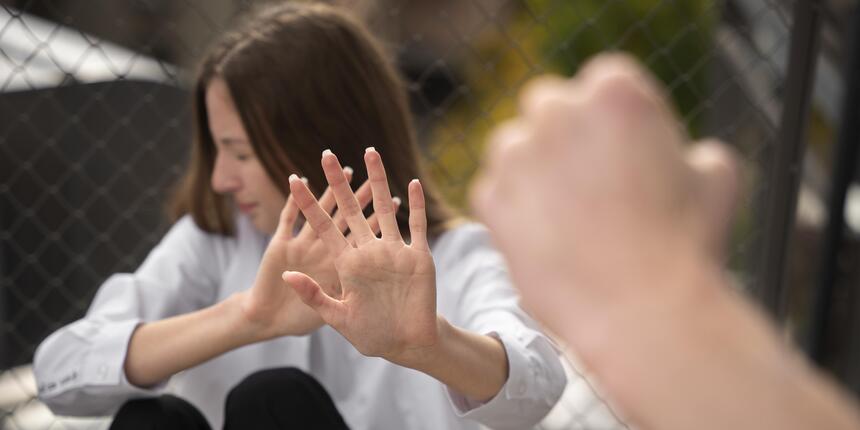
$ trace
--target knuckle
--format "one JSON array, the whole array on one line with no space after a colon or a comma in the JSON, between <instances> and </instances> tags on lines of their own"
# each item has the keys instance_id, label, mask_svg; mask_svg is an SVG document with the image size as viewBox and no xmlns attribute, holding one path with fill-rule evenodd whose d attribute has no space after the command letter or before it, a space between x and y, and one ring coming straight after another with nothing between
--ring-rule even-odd
<instances>
[{"instance_id":1,"label":"knuckle","mask_svg":"<svg viewBox=\"0 0 860 430\"><path fill-rule=\"evenodd\" d=\"M621 52L611 52L598 55L589 60L583 68L581 73L589 77L605 75L605 74L622 72L627 73L641 73L641 67L636 59L629 54Z\"/></svg>"},{"instance_id":2,"label":"knuckle","mask_svg":"<svg viewBox=\"0 0 860 430\"><path fill-rule=\"evenodd\" d=\"M379 199L374 201L374 210L377 214L381 215L385 215L389 214L394 213L394 206L389 200L385 199Z\"/></svg>"},{"instance_id":3,"label":"knuckle","mask_svg":"<svg viewBox=\"0 0 860 430\"><path fill-rule=\"evenodd\" d=\"M556 75L543 75L529 81L524 87L519 98L520 109L527 112L548 95L554 94L567 85L566 80Z\"/></svg>"},{"instance_id":4,"label":"knuckle","mask_svg":"<svg viewBox=\"0 0 860 430\"><path fill-rule=\"evenodd\" d=\"M426 232L426 227L423 222L416 221L412 221L414 222L410 222L410 228L413 232L422 233Z\"/></svg>"},{"instance_id":5,"label":"knuckle","mask_svg":"<svg viewBox=\"0 0 860 430\"><path fill-rule=\"evenodd\" d=\"M557 116L561 113L568 113L574 106L570 98L564 93L559 91L555 91L545 95L539 99L534 101L534 105L532 109L533 115L535 117Z\"/></svg>"},{"instance_id":6,"label":"knuckle","mask_svg":"<svg viewBox=\"0 0 860 430\"><path fill-rule=\"evenodd\" d=\"M322 234L328 231L331 226L331 222L326 222L326 220L316 220L311 223L312 229L318 234Z\"/></svg>"},{"instance_id":7,"label":"knuckle","mask_svg":"<svg viewBox=\"0 0 860 430\"><path fill-rule=\"evenodd\" d=\"M625 75L613 75L605 77L594 84L593 93L593 102L611 111L616 111L631 114L640 113L646 111L651 104L649 96L642 90L640 82L637 82L635 78Z\"/></svg>"}]
</instances>

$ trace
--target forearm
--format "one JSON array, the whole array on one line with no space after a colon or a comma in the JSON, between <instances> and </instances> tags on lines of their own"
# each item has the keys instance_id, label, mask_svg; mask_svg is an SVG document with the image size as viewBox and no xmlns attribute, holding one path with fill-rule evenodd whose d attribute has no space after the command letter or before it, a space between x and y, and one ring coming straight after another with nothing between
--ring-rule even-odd
<instances>
[{"instance_id":1,"label":"forearm","mask_svg":"<svg viewBox=\"0 0 860 430\"><path fill-rule=\"evenodd\" d=\"M258 340L254 331L243 319L242 311L238 302L234 296L224 301L198 311L140 325L133 334L130 341L124 366L126 377L132 384L143 387L151 386L160 382L180 371L190 368L231 350Z\"/></svg>"},{"instance_id":2,"label":"forearm","mask_svg":"<svg viewBox=\"0 0 860 430\"><path fill-rule=\"evenodd\" d=\"M438 320L439 332L439 340L436 345L407 366L428 374L464 396L480 401L487 401L493 398L505 384L508 376L508 361L504 347L498 339L489 336L474 333L455 327L440 316Z\"/></svg>"},{"instance_id":3,"label":"forearm","mask_svg":"<svg viewBox=\"0 0 860 430\"><path fill-rule=\"evenodd\" d=\"M644 428L673 429L698 428L780 428L784 429L827 428L837 429L858 428L857 414L847 397L806 364L798 354L785 345L770 322L743 297L731 290L716 268L691 271L696 276L683 280L693 293L678 301L666 298L662 306L655 299L637 307L624 307L606 312L609 317L601 321L575 321L570 323L598 329L606 340L602 347L584 353L597 378L635 424ZM573 346L577 339L568 338ZM663 293L654 290L655 297Z\"/></svg>"}]
</instances>

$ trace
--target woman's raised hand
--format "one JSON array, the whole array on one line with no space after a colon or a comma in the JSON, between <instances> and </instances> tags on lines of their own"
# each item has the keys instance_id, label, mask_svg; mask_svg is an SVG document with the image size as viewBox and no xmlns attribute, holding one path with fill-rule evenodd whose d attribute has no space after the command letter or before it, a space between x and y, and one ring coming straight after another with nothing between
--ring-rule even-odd
<instances>
[{"instance_id":1,"label":"woman's raised hand","mask_svg":"<svg viewBox=\"0 0 860 430\"><path fill-rule=\"evenodd\" d=\"M316 310L323 320L339 332L364 355L381 357L398 364L410 366L423 358L424 353L434 347L439 335L436 307L435 268L428 246L424 196L420 182L414 179L408 186L410 245L404 242L395 216L396 208L391 198L385 171L380 155L372 148L367 148L365 159L375 212L382 238L373 233L373 224L365 218L361 210L361 195L352 192L335 155L328 150L323 153L322 166L338 207L338 214L343 216L351 232L350 237L345 237L337 219L332 220L323 198L317 201L304 182L294 175L290 179L291 196L313 229L326 245L333 258L341 289L340 296L329 291L313 274L294 271L285 271L283 277L307 305Z\"/></svg>"},{"instance_id":2,"label":"woman's raised hand","mask_svg":"<svg viewBox=\"0 0 860 430\"><path fill-rule=\"evenodd\" d=\"M280 279L281 274L286 270L300 271L313 277L327 293L338 296L340 292L340 284L334 267L333 256L306 222L296 234L299 218L299 210L291 194L282 210L278 226L263 256L254 286L244 293L243 310L248 320L257 327L254 333L264 339L287 335L301 335L309 333L324 323L318 314L298 300L292 290L284 287ZM372 200L369 180L356 191L357 202L362 208ZM332 214L336 203L331 189L327 189L320 199L321 208L328 214ZM340 213L334 213L334 224L342 233L347 227L347 222ZM352 169L347 167L340 172L347 185L352 176ZM378 232L379 228L374 214L370 219L371 229ZM395 208L400 204L398 199L391 202Z\"/></svg>"}]
</instances>

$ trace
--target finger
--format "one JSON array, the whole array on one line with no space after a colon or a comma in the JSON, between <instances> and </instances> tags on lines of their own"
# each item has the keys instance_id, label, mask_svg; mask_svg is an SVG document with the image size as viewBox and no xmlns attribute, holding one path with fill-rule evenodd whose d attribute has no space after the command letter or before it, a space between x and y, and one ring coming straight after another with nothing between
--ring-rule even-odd
<instances>
[{"instance_id":1,"label":"finger","mask_svg":"<svg viewBox=\"0 0 860 430\"><path fill-rule=\"evenodd\" d=\"M368 224L370 225L371 229L378 238L381 232L379 221L375 212L368 219ZM393 197L392 201L395 207L395 213L399 208L401 204L401 199L397 197ZM349 237L346 238L349 240Z\"/></svg>"},{"instance_id":2,"label":"finger","mask_svg":"<svg viewBox=\"0 0 860 430\"><path fill-rule=\"evenodd\" d=\"M548 102L552 103L556 99L561 99L576 94L571 91L572 82L555 75L543 75L535 78L529 81L523 88L518 99L518 103L520 111L525 117L531 117L543 105Z\"/></svg>"},{"instance_id":3,"label":"finger","mask_svg":"<svg viewBox=\"0 0 860 430\"><path fill-rule=\"evenodd\" d=\"M597 93L608 93L617 95L619 99L629 102L633 100L630 96L637 92L642 99L647 99L648 103L652 105L663 115L670 118L675 118L675 114L668 97L658 79L653 76L646 68L633 57L627 54L619 53L609 53L595 56L587 62L573 80L578 88L586 88L590 95Z\"/></svg>"},{"instance_id":4,"label":"finger","mask_svg":"<svg viewBox=\"0 0 860 430\"><path fill-rule=\"evenodd\" d=\"M489 220L493 214L490 208L501 204L499 200L507 197L503 190L510 189L511 183L522 179L517 175L509 173L513 171L518 171L523 168L523 160L534 151L541 151L541 148L532 148L531 129L525 120L520 119L506 121L495 128L488 139L486 155L480 170L472 186L471 201L476 214L482 217L485 222Z\"/></svg>"},{"instance_id":5,"label":"finger","mask_svg":"<svg viewBox=\"0 0 860 430\"><path fill-rule=\"evenodd\" d=\"M515 159L511 159L512 156L519 156L519 151L518 147L529 145L531 134L531 130L526 121L519 119L508 120L503 122L492 130L487 140L487 145L486 156L482 166L483 170L491 174L498 172L499 175L504 175L506 169L511 162L515 163L521 160Z\"/></svg>"},{"instance_id":6,"label":"finger","mask_svg":"<svg viewBox=\"0 0 860 430\"><path fill-rule=\"evenodd\" d=\"M343 316L345 313L345 305L341 302L332 298L325 293L318 283L304 273L298 272L284 271L281 278L291 287L295 290L302 301L317 312L324 321L336 329L342 327Z\"/></svg>"},{"instance_id":7,"label":"finger","mask_svg":"<svg viewBox=\"0 0 860 430\"><path fill-rule=\"evenodd\" d=\"M429 250L427 239L427 224L425 208L425 202L422 185L418 179L413 179L408 186L409 202L409 221L411 241L411 246L418 249Z\"/></svg>"},{"instance_id":8,"label":"finger","mask_svg":"<svg viewBox=\"0 0 860 430\"><path fill-rule=\"evenodd\" d=\"M373 196L374 213L379 221L383 240L396 241L402 241L395 214L395 210L390 192L384 167L379 153L373 147L367 149L364 157Z\"/></svg>"},{"instance_id":9,"label":"finger","mask_svg":"<svg viewBox=\"0 0 860 430\"><path fill-rule=\"evenodd\" d=\"M486 225L492 230L494 217L490 216L495 212L492 209L496 194L497 186L499 179L492 173L486 171L478 175L474 181L469 191L469 203L475 216L478 220Z\"/></svg>"},{"instance_id":10,"label":"finger","mask_svg":"<svg viewBox=\"0 0 860 430\"><path fill-rule=\"evenodd\" d=\"M576 119L587 100L585 91L578 87L574 81L564 81L557 77L545 76L534 80L526 85L519 98L520 109L523 113L519 118L505 122L494 131L492 142L512 143L516 142L527 143L532 151L543 152L554 144L568 144L581 137L576 131L574 125L578 123ZM531 135L543 134L541 139L531 139Z\"/></svg>"},{"instance_id":11,"label":"finger","mask_svg":"<svg viewBox=\"0 0 860 430\"><path fill-rule=\"evenodd\" d=\"M369 205L373 195L370 189L370 181L364 181L355 193L355 197L358 201L358 204L361 205L361 210L364 210ZM338 212L334 214L335 216L335 220L339 222L338 227L342 231L346 231L347 224L345 218ZM370 220L368 218L368 225L370 224Z\"/></svg>"},{"instance_id":12,"label":"finger","mask_svg":"<svg viewBox=\"0 0 860 430\"><path fill-rule=\"evenodd\" d=\"M658 79L633 56L623 53L604 53L593 57L582 67L573 80L584 85L590 86L605 79L612 80L619 76L624 76L637 84L643 92L663 98L664 93Z\"/></svg>"},{"instance_id":13,"label":"finger","mask_svg":"<svg viewBox=\"0 0 860 430\"><path fill-rule=\"evenodd\" d=\"M336 205L336 201L333 193L330 187L327 187L325 191L318 201L323 210L331 216L332 213ZM313 229L306 223L296 237L300 239L306 239L315 235ZM344 177L349 184L353 176L353 169L348 166L343 168ZM340 226L335 218L333 218L339 231L344 232L346 228Z\"/></svg>"},{"instance_id":14,"label":"finger","mask_svg":"<svg viewBox=\"0 0 860 430\"><path fill-rule=\"evenodd\" d=\"M730 148L721 142L714 140L706 140L695 143L688 151L686 155L687 162L699 179L700 188L694 192L700 197L700 204L705 224L707 245L712 253L720 262L724 259L728 240L728 235L734 213L736 209L739 186L739 175L736 156Z\"/></svg>"},{"instance_id":15,"label":"finger","mask_svg":"<svg viewBox=\"0 0 860 430\"><path fill-rule=\"evenodd\" d=\"M327 187L325 191L319 200L321 206L327 213L331 215L336 206L336 200L333 192L330 187ZM353 176L353 169L348 166L343 168L344 177L347 183L351 183L351 180Z\"/></svg>"},{"instance_id":16,"label":"finger","mask_svg":"<svg viewBox=\"0 0 860 430\"><path fill-rule=\"evenodd\" d=\"M367 207L372 197L369 180L365 182L355 193L357 199L362 208L362 210ZM344 235L348 227L347 219L343 215L341 211L337 211L332 218L336 226ZM347 238L352 242L354 242L354 238ZM367 220L370 226L370 219Z\"/></svg>"},{"instance_id":17,"label":"finger","mask_svg":"<svg viewBox=\"0 0 860 430\"><path fill-rule=\"evenodd\" d=\"M306 185L295 175L290 175L290 184L291 196L294 196L297 205L307 221L316 234L320 237L335 257L339 256L349 245L341 232L336 228L328 214L324 211Z\"/></svg>"},{"instance_id":18,"label":"finger","mask_svg":"<svg viewBox=\"0 0 860 430\"><path fill-rule=\"evenodd\" d=\"M284 238L292 238L299 211L299 210L291 193L288 197L280 214L279 221L275 234L275 237Z\"/></svg>"},{"instance_id":19,"label":"finger","mask_svg":"<svg viewBox=\"0 0 860 430\"><path fill-rule=\"evenodd\" d=\"M338 211L342 212L352 233L354 233L356 240L359 245L374 239L373 233L368 225L358 201L355 195L346 181L342 173L340 164L337 158L330 150L325 150L323 154L321 162L325 175L330 187L333 191L337 202Z\"/></svg>"},{"instance_id":20,"label":"finger","mask_svg":"<svg viewBox=\"0 0 860 430\"><path fill-rule=\"evenodd\" d=\"M355 195L362 209L366 208L371 201L373 196L372 193L371 184L369 180L367 180L356 190Z\"/></svg>"}]
</instances>

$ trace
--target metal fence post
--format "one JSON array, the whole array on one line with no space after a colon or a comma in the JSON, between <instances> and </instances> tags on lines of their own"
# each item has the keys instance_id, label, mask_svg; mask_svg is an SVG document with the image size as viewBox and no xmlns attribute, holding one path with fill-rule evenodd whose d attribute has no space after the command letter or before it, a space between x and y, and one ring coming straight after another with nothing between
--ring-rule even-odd
<instances>
[{"instance_id":1,"label":"metal fence post","mask_svg":"<svg viewBox=\"0 0 860 430\"><path fill-rule=\"evenodd\" d=\"M833 295L840 271L838 259L843 238L845 222L844 215L846 195L858 164L858 141L860 141L860 91L860 30L856 27L860 21L860 7L856 7L849 49L850 53L845 71L846 91L843 100L840 123L834 155L834 164L830 191L828 197L828 219L822 242L822 247L818 288L814 297L811 323L807 341L807 347L811 358L821 365L826 358L825 343L829 329L829 323L833 302Z\"/></svg>"},{"instance_id":2,"label":"metal fence post","mask_svg":"<svg viewBox=\"0 0 860 430\"><path fill-rule=\"evenodd\" d=\"M784 87L786 91L775 149L766 174L765 184L771 184L764 198L764 204L759 221L763 232L760 238L760 257L756 280L756 290L763 305L774 313L778 319L782 318L784 303L783 279L787 248L794 219L798 192L802 171L803 148L807 138L807 127L818 48L819 30L821 18L821 0L798 0L794 5L789 57L787 63L787 74Z\"/></svg>"}]
</instances>

